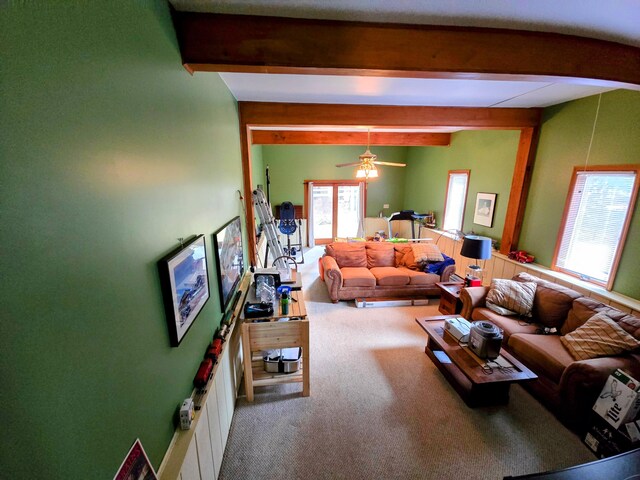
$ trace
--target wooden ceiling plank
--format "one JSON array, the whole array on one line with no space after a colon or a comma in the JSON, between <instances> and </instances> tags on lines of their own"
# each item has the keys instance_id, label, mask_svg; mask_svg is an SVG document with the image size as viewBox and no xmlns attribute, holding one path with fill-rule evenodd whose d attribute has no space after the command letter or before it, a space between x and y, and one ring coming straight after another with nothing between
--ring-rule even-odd
<instances>
[{"instance_id":1,"label":"wooden ceiling plank","mask_svg":"<svg viewBox=\"0 0 640 480\"><path fill-rule=\"evenodd\" d=\"M569 82L617 88L640 89L640 48L613 42L555 33L502 29L376 23L188 12L173 12L173 18L184 66L193 71L316 74L365 75L401 77L494 79Z\"/></svg>"},{"instance_id":2,"label":"wooden ceiling plank","mask_svg":"<svg viewBox=\"0 0 640 480\"><path fill-rule=\"evenodd\" d=\"M540 121L541 109L533 108L495 108L449 107L395 106L326 104L281 103L269 102L238 102L238 106L248 126L314 126L376 126L382 128L412 128L443 127L485 129L517 129L537 126Z\"/></svg>"},{"instance_id":3,"label":"wooden ceiling plank","mask_svg":"<svg viewBox=\"0 0 640 480\"><path fill-rule=\"evenodd\" d=\"M315 131L258 130L252 130L252 143L266 145L364 145L395 146L450 146L451 133L405 132L372 132L369 139L366 132Z\"/></svg>"}]
</instances>

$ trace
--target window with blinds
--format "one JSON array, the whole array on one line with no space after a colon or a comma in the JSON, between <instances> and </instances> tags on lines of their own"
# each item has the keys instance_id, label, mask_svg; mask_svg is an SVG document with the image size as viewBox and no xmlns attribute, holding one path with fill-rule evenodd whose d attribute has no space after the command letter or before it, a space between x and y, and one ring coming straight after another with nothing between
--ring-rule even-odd
<instances>
[{"instance_id":1,"label":"window with blinds","mask_svg":"<svg viewBox=\"0 0 640 480\"><path fill-rule=\"evenodd\" d=\"M637 193L637 170L632 169L628 171L598 167L598 170L575 170L571 188L565 208L564 224L561 230L554 264L554 268L582 279L611 288Z\"/></svg>"},{"instance_id":2,"label":"window with blinds","mask_svg":"<svg viewBox=\"0 0 640 480\"><path fill-rule=\"evenodd\" d=\"M462 230L464 211L466 202L469 176L469 170L460 170L458 171L449 171L444 213L443 230Z\"/></svg>"}]
</instances>

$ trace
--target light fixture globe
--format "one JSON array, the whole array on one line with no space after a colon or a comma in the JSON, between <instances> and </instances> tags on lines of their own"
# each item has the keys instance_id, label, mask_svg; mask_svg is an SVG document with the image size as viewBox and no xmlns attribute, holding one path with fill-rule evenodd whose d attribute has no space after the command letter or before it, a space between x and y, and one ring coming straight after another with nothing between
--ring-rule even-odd
<instances>
[{"instance_id":1,"label":"light fixture globe","mask_svg":"<svg viewBox=\"0 0 640 480\"><path fill-rule=\"evenodd\" d=\"M368 149L364 154L359 156L361 163L356 172L356 178L363 178L367 179L372 178L378 178L378 172L377 168L373 162L374 162L377 156L370 153Z\"/></svg>"}]
</instances>

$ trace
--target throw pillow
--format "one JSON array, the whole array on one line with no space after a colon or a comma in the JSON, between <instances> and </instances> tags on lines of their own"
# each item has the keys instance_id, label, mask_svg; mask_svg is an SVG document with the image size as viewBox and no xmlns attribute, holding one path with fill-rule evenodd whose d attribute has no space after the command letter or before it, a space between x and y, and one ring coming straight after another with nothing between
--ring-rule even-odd
<instances>
[{"instance_id":1,"label":"throw pillow","mask_svg":"<svg viewBox=\"0 0 640 480\"><path fill-rule=\"evenodd\" d=\"M517 314L530 317L533 306L536 289L536 282L519 282L511 280L501 279L493 279L490 288L486 298L486 306L490 309L502 315L513 315Z\"/></svg>"},{"instance_id":2,"label":"throw pillow","mask_svg":"<svg viewBox=\"0 0 640 480\"><path fill-rule=\"evenodd\" d=\"M352 243L333 242L325 247L326 254L333 257L340 268L347 267L367 267L367 259L364 242Z\"/></svg>"},{"instance_id":3,"label":"throw pillow","mask_svg":"<svg viewBox=\"0 0 640 480\"><path fill-rule=\"evenodd\" d=\"M588 320L583 325L567 335L561 337L561 341L575 359L580 360L620 354L640 347L640 342L622 328L612 319L603 313L597 313Z\"/></svg>"},{"instance_id":4,"label":"throw pillow","mask_svg":"<svg viewBox=\"0 0 640 480\"><path fill-rule=\"evenodd\" d=\"M421 269L417 262L416 262L414 254L412 248L408 248L401 260L400 265L415 271L420 271Z\"/></svg>"},{"instance_id":5,"label":"throw pillow","mask_svg":"<svg viewBox=\"0 0 640 480\"><path fill-rule=\"evenodd\" d=\"M416 263L425 262L440 262L444 260L440 251L436 245L432 243L412 243L411 247Z\"/></svg>"},{"instance_id":6,"label":"throw pillow","mask_svg":"<svg viewBox=\"0 0 640 480\"><path fill-rule=\"evenodd\" d=\"M382 267L395 267L395 254L394 247L392 244L384 242L366 242L367 268Z\"/></svg>"}]
</instances>

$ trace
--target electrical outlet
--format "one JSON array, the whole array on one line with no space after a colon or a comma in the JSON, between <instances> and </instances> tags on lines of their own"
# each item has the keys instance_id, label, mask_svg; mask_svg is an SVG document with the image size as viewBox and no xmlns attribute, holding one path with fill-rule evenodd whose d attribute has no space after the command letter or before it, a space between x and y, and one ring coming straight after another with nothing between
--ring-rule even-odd
<instances>
[{"instance_id":1,"label":"electrical outlet","mask_svg":"<svg viewBox=\"0 0 640 480\"><path fill-rule=\"evenodd\" d=\"M388 209L389 208L389 204L383 204L383 208Z\"/></svg>"}]
</instances>

